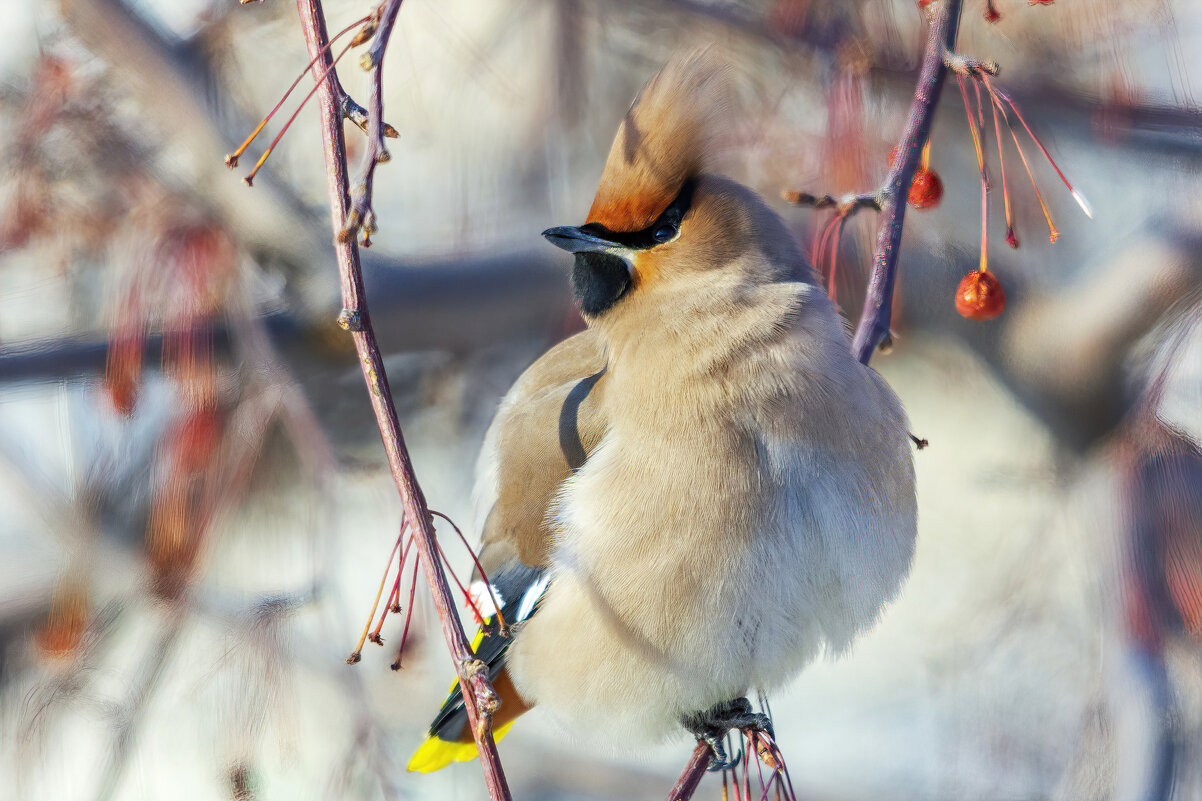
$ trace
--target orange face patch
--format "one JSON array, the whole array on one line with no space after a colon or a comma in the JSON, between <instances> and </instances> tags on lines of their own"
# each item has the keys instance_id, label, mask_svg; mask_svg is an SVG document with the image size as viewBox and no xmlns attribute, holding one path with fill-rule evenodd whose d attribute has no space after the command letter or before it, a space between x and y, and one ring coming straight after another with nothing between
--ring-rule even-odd
<instances>
[{"instance_id":1,"label":"orange face patch","mask_svg":"<svg viewBox=\"0 0 1202 801\"><path fill-rule=\"evenodd\" d=\"M598 223L615 232L629 232L642 230L654 222L675 197L675 189L668 187L661 187L658 191L626 192L613 191L604 186L599 190L585 223Z\"/></svg>"},{"instance_id":2,"label":"orange face patch","mask_svg":"<svg viewBox=\"0 0 1202 801\"><path fill-rule=\"evenodd\" d=\"M631 279L631 291L644 287L658 279L661 273L661 265L659 256L652 250L635 252L632 261L634 269Z\"/></svg>"}]
</instances>

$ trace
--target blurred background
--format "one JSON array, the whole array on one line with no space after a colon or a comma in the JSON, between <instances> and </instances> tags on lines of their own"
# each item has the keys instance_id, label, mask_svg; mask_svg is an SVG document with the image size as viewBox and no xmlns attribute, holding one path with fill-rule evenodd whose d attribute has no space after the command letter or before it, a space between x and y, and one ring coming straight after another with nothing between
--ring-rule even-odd
<instances>
[{"instance_id":1,"label":"blurred background","mask_svg":"<svg viewBox=\"0 0 1202 801\"><path fill-rule=\"evenodd\" d=\"M349 338L333 324L340 305L316 109L306 105L250 188L240 181L312 83L308 77L232 174L223 163L309 61L294 5L280 0L5 0L0 86L0 799L478 799L485 793L474 762L424 777L403 772L453 672L422 580L399 672L400 615L348 666L400 522L400 507ZM1007 248L1000 192L991 192L990 263L1008 294L1005 313L989 323L962 319L952 302L959 279L978 264L980 179L963 100L949 80L932 133L930 165L945 185L941 204L906 216L892 352L874 358L929 446L917 454L921 534L913 574L901 597L847 658L821 661L771 701L798 797L810 799L1202 799L1202 340L1198 289L1202 275L1202 6L1191 0L995 0L1001 20L988 23L984 0L965 2L959 49L1003 66L997 80L1095 213L1089 221L1020 126L1024 153L1060 235L1054 243L1010 135L1000 131L1019 249ZM408 0L384 65L386 119L399 131L374 185L380 232L364 255L368 297L410 450L431 506L470 530L474 455L502 392L543 349L582 326L567 294L567 258L537 236L545 227L583 221L616 125L639 87L676 50L717 43L738 67L744 107L723 148L732 175L768 197L810 254L832 214L781 202L781 191L864 192L879 186L913 92L925 16L912 0L494 0ZM515 799L663 798L688 757L690 743L598 754L532 712L500 746ZM846 223L833 272L838 301L855 318L871 253L875 216L865 211ZM326 0L331 32L370 12L370 1ZM349 58L339 72L351 96L366 102L365 74ZM471 561L448 528L442 542L461 577ZM352 172L365 137L346 126ZM988 120L985 150L995 176L998 147ZM711 777L696 797L720 797ZM830 249L814 260L830 274Z\"/></svg>"}]
</instances>

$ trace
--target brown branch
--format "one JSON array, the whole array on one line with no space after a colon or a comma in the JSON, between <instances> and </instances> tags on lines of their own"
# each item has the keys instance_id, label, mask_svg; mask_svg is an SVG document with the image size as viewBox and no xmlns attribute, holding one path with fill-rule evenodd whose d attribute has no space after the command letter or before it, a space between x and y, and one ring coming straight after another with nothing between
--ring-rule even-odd
<instances>
[{"instance_id":1,"label":"brown branch","mask_svg":"<svg viewBox=\"0 0 1202 801\"><path fill-rule=\"evenodd\" d=\"M362 246L369 247L371 243L370 237L376 230L375 214L372 205L374 172L378 164L389 160L390 156L385 145L384 138L386 134L383 119L382 76L382 63L402 0L384 0L377 11L378 25L368 50L362 57L361 65L372 74L367 125L367 135L368 143L364 153L360 177L352 193L353 203L343 227L337 234L339 243L353 239L363 229Z\"/></svg>"},{"instance_id":2,"label":"brown branch","mask_svg":"<svg viewBox=\"0 0 1202 801\"><path fill-rule=\"evenodd\" d=\"M861 209L870 208L880 211L884 197L880 192L874 193L847 194L840 197L836 197L829 194L818 195L797 191L787 191L782 193L782 199L794 205L811 207L817 209L834 208L838 216L845 218L852 216Z\"/></svg>"},{"instance_id":3,"label":"brown branch","mask_svg":"<svg viewBox=\"0 0 1202 801\"><path fill-rule=\"evenodd\" d=\"M885 183L872 272L861 315L853 340L852 351L858 360L867 365L875 349L891 344L890 326L892 301L908 191L918 164L921 150L927 140L947 71L944 59L945 53L954 51L962 0L942 0L935 8L928 35L921 71L896 158Z\"/></svg>"},{"instance_id":4,"label":"brown branch","mask_svg":"<svg viewBox=\"0 0 1202 801\"><path fill-rule=\"evenodd\" d=\"M351 333L361 365L393 477L400 492L406 519L410 521L419 555L459 679L471 731L476 742L490 798L507 801L511 798L492 736L491 720L499 702L482 663L475 658L456 614L455 605L437 556L432 520L406 450L378 346L371 325L363 285L358 248L354 241L334 242L339 267L344 309L338 321ZM318 96L324 153L335 238L345 225L350 205L342 126L342 95L333 83L323 83ZM320 0L296 0L311 57L323 52L328 36ZM326 52L312 68L317 77L330 66L331 56ZM382 127L378 110L371 121L374 142Z\"/></svg>"},{"instance_id":5,"label":"brown branch","mask_svg":"<svg viewBox=\"0 0 1202 801\"><path fill-rule=\"evenodd\" d=\"M686 801L692 798L710 764L713 754L711 747L705 741L699 741L688 763L667 797L667 801Z\"/></svg>"}]
</instances>

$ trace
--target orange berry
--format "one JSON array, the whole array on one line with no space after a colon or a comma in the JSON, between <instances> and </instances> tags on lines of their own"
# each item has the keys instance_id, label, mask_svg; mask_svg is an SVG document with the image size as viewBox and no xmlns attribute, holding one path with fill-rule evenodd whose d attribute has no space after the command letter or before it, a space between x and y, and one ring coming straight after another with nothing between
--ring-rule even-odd
<instances>
[{"instance_id":1,"label":"orange berry","mask_svg":"<svg viewBox=\"0 0 1202 801\"><path fill-rule=\"evenodd\" d=\"M919 167L915 172L908 195L908 202L914 209L923 210L938 206L943 193L943 185L941 180L933 170L926 169Z\"/></svg>"},{"instance_id":2,"label":"orange berry","mask_svg":"<svg viewBox=\"0 0 1202 801\"><path fill-rule=\"evenodd\" d=\"M981 321L993 319L1003 312L1005 305L1005 294L1001 283L993 273L973 270L962 279L956 291L955 304L958 313L967 319Z\"/></svg>"}]
</instances>

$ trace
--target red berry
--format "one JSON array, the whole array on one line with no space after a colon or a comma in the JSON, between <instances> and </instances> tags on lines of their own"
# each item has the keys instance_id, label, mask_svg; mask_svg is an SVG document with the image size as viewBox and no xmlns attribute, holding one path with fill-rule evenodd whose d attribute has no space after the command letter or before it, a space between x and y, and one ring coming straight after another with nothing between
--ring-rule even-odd
<instances>
[{"instance_id":1,"label":"red berry","mask_svg":"<svg viewBox=\"0 0 1202 801\"><path fill-rule=\"evenodd\" d=\"M1005 304L1005 295L1002 285L993 273L975 270L964 276L957 289L955 297L955 305L958 312L967 319L981 321L993 319L1003 312Z\"/></svg>"},{"instance_id":2,"label":"red berry","mask_svg":"<svg viewBox=\"0 0 1202 801\"><path fill-rule=\"evenodd\" d=\"M935 172L920 165L916 168L908 195L908 203L916 209L922 210L937 206L943 195L943 185L941 180ZM889 150L887 157L888 166L892 168L899 149L895 146Z\"/></svg>"},{"instance_id":3,"label":"red berry","mask_svg":"<svg viewBox=\"0 0 1202 801\"><path fill-rule=\"evenodd\" d=\"M928 209L937 206L941 199L943 192L942 181L934 171L920 167L916 171L908 195L908 202L914 208L920 210Z\"/></svg>"}]
</instances>

